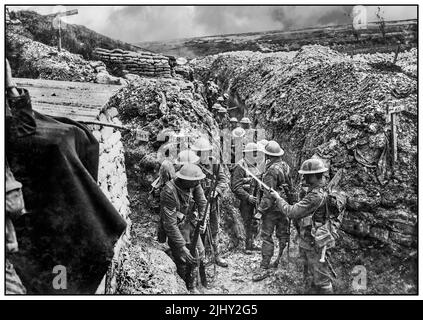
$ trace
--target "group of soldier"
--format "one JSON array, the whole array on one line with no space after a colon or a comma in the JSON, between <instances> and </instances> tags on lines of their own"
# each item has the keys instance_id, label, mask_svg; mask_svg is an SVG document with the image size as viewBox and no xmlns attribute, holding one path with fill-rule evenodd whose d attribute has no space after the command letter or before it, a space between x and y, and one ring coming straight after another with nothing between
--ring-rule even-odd
<instances>
[{"instance_id":1,"label":"group of soldier","mask_svg":"<svg viewBox=\"0 0 423 320\"><path fill-rule=\"evenodd\" d=\"M291 219L299 235L300 256L304 259L304 275L309 293L329 294L333 292L330 271L326 263L322 263L320 258L321 251L315 246L312 231L315 219L325 209L324 172L328 170L319 159L309 159L303 163L299 172L303 177L305 182L300 202L297 198L293 185L290 166L282 159L284 151L277 141L258 140L245 143L242 150L243 158L239 161L226 164L212 156L213 146L207 137L200 137L192 143L189 149L181 151L175 161L164 160L161 166L159 177L154 184L156 195L160 197L160 209L159 238L162 242L167 241L179 275L185 280L188 289L193 293L199 293L200 284L207 289L209 284L205 270L206 249L210 252L216 265L225 268L228 264L222 257L219 248L219 225L222 202L222 198L228 187L239 201L239 208L245 229L245 254L250 254L254 251L261 251L261 264L253 274L252 281L260 281L268 277L273 269L278 267L282 260L282 255L290 240ZM231 130L233 139L242 138L251 125L249 118L242 118L239 125L237 118L230 118L227 125ZM274 234L278 242L279 251L275 259L271 261L275 251ZM255 237L260 234L262 241L261 248L255 244ZM195 239L195 228L199 228L201 236Z\"/></svg>"}]
</instances>

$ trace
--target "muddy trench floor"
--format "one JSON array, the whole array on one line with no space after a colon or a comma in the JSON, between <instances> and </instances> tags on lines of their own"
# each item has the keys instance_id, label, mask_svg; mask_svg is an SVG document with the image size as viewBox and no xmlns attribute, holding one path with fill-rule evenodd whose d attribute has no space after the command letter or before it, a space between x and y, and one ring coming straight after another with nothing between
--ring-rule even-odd
<instances>
[{"instance_id":1,"label":"muddy trench floor","mask_svg":"<svg viewBox=\"0 0 423 320\"><path fill-rule=\"evenodd\" d=\"M363 246L357 245L357 241L347 235L345 239L330 253L333 266L338 277L334 279L335 294L417 294L417 265L415 261L401 260L391 255L382 247L376 247L372 245ZM262 281L252 282L254 271L260 266L261 254L258 250L249 255L245 254L241 249L226 250L221 256L230 264L226 269L215 265L211 261L211 257L207 255L207 263L206 272L208 276L209 288L199 288L203 294L218 295L222 294L229 295L276 295L295 294L299 295L308 294L303 282L303 264L299 256L298 246L295 236L295 230L293 228L290 246L290 261L288 265L286 248L283 254L282 261L277 269L271 269L270 276ZM146 192L130 192L132 212L131 217L132 222L131 231L131 245L150 245L164 249L167 247L157 243L155 239L155 222L151 219L152 215L148 208ZM357 291L353 286L355 275L360 272L358 266L364 266L366 274L366 288L361 285ZM256 245L261 246L261 240L257 236ZM276 245L274 257L276 257L278 250Z\"/></svg>"}]
</instances>

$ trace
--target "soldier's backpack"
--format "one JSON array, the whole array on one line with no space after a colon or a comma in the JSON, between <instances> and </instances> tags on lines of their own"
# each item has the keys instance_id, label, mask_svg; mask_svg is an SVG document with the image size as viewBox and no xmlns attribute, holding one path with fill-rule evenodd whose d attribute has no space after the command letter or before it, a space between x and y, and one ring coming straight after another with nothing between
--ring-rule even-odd
<instances>
[{"instance_id":1,"label":"soldier's backpack","mask_svg":"<svg viewBox=\"0 0 423 320\"><path fill-rule=\"evenodd\" d=\"M346 206L347 200L346 194L342 191L334 189L325 189L324 192L324 197L322 201L324 202L324 222L320 223L316 222L313 223L312 232L316 245L320 248L325 247L330 248L334 246L336 241L340 238L339 231L342 221Z\"/></svg>"}]
</instances>

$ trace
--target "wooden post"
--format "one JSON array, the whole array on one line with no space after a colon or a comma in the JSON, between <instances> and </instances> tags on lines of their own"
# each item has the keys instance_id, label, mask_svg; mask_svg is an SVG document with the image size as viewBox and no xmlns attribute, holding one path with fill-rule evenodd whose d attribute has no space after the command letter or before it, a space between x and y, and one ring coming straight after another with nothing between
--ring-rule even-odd
<instances>
[{"instance_id":1,"label":"wooden post","mask_svg":"<svg viewBox=\"0 0 423 320\"><path fill-rule=\"evenodd\" d=\"M397 60L400 49L400 47L401 45L399 41L396 49L394 58L393 63L395 65Z\"/></svg>"},{"instance_id":2,"label":"wooden post","mask_svg":"<svg viewBox=\"0 0 423 320\"><path fill-rule=\"evenodd\" d=\"M387 121L391 123L391 137L392 155L392 159L393 165L398 161L397 140L397 127L398 117L397 119L398 113L399 113L406 110L406 109L405 105L398 105L391 107L387 107Z\"/></svg>"},{"instance_id":3,"label":"wooden post","mask_svg":"<svg viewBox=\"0 0 423 320\"><path fill-rule=\"evenodd\" d=\"M62 24L61 17L70 16L78 14L78 10L77 9L73 9L75 10L72 10L46 15L48 17L53 17L53 27L58 29L58 51L60 52L62 48L62 43L61 38L62 34L61 25ZM56 24L57 22L57 26Z\"/></svg>"},{"instance_id":4,"label":"wooden post","mask_svg":"<svg viewBox=\"0 0 423 320\"><path fill-rule=\"evenodd\" d=\"M58 22L58 50L60 53L61 49L61 20L59 17Z\"/></svg>"},{"instance_id":5,"label":"wooden post","mask_svg":"<svg viewBox=\"0 0 423 320\"><path fill-rule=\"evenodd\" d=\"M391 125L392 143L392 151L393 161L394 165L396 163L398 159L397 148L397 114L395 113L391 113Z\"/></svg>"}]
</instances>

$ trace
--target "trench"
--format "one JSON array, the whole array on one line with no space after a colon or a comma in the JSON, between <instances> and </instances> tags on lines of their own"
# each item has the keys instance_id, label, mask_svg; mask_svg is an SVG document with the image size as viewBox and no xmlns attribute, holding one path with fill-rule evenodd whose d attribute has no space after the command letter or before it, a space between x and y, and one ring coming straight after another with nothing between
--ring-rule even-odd
<instances>
[{"instance_id":1,"label":"trench","mask_svg":"<svg viewBox=\"0 0 423 320\"><path fill-rule=\"evenodd\" d=\"M335 248L331 249L331 259L337 276L334 280L335 294L412 294L416 292L417 266L414 253L402 255L393 254L387 243L361 234L356 224L351 228L342 229L342 237ZM240 240L236 238L232 232L234 216L230 211L238 211L230 200L225 203L221 221L222 237L220 245L223 252L222 256L229 264L228 269L213 265L210 255L206 269L209 280L209 288L200 288L203 294L307 294L303 279L303 266L299 254L295 228L292 228L289 255L289 263L286 249L283 255L282 262L277 269L271 271L271 275L262 281L252 282L253 271L259 266L261 258L260 252L255 252L251 255L245 254L239 244ZM124 139L128 176L128 190L131 204L132 238L132 246L152 247L163 252L167 250L166 245L156 243L155 236L157 213L152 210L149 198L149 184L139 176L153 178L158 172L148 168L149 174L141 173L140 169L134 170L133 152L136 147ZM304 140L300 146L282 137L289 134L297 120L291 119L291 124L286 124L282 127L276 126L269 130L267 138L279 140L286 153L285 160L293 168L298 168L305 155L302 146L313 142ZM229 108L237 107L230 115L240 117L250 114L258 108L232 83L227 79L218 81L220 93L229 92ZM255 126L269 128L268 123L253 113L252 118ZM136 288L136 293L151 293L149 279L143 279L143 285L148 289ZM357 275L365 275L366 287L356 286ZM121 293L128 293L128 287L135 284L121 282ZM380 206L375 209L379 214L383 214L391 209ZM202 76L194 79L204 84L209 78ZM173 293L187 293L179 281L180 288ZM352 215L360 217L367 212L354 211ZM218 70L210 69L210 74L219 74ZM260 237L256 237L256 245L261 246ZM276 238L275 240L275 256L278 251ZM138 268L132 263L131 268ZM144 269L153 268L147 265ZM173 277L179 277L173 272ZM239 218L239 212L235 216ZM128 260L132 260L130 254Z\"/></svg>"}]
</instances>

